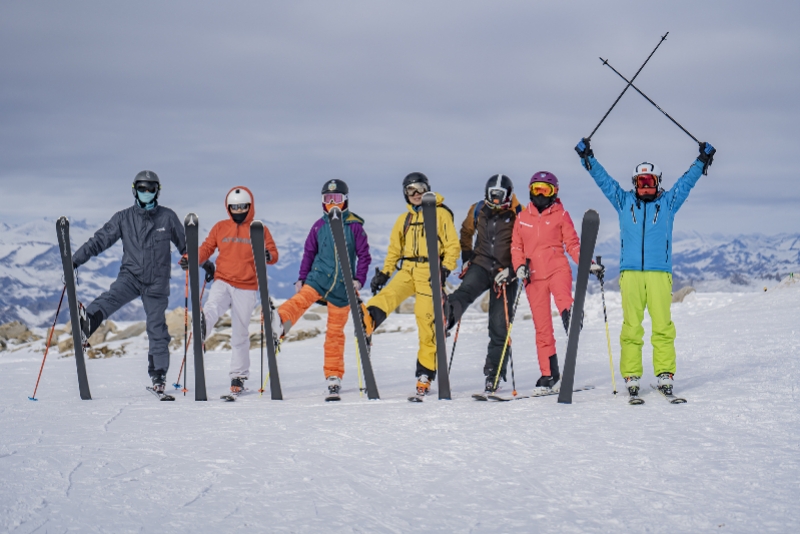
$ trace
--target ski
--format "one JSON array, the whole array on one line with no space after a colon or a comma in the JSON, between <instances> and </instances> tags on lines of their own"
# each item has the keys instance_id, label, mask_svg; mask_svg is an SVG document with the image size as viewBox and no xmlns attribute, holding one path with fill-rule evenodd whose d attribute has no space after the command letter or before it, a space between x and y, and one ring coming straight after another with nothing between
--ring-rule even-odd
<instances>
[{"instance_id":1,"label":"ski","mask_svg":"<svg viewBox=\"0 0 800 534\"><path fill-rule=\"evenodd\" d=\"M629 395L628 405L641 405L645 403L644 399L643 399L637 395Z\"/></svg>"},{"instance_id":2,"label":"ski","mask_svg":"<svg viewBox=\"0 0 800 534\"><path fill-rule=\"evenodd\" d=\"M154 395L159 398L160 401L175 401L175 397L169 394L163 392L159 392L155 390L153 386L148 386L145 388Z\"/></svg>"},{"instance_id":3,"label":"ski","mask_svg":"<svg viewBox=\"0 0 800 534\"><path fill-rule=\"evenodd\" d=\"M334 402L342 400L339 394L329 394L324 398L325 402Z\"/></svg>"},{"instance_id":4,"label":"ski","mask_svg":"<svg viewBox=\"0 0 800 534\"><path fill-rule=\"evenodd\" d=\"M579 339L583 318L583 311L591 263L599 229L600 220L597 212L591 209L586 211L583 218L580 242L580 253L577 278L575 289L574 300L571 314L567 348L562 376L562 387L557 402L568 404L572 403L572 397Z\"/></svg>"},{"instance_id":5,"label":"ski","mask_svg":"<svg viewBox=\"0 0 800 534\"><path fill-rule=\"evenodd\" d=\"M92 399L89 387L84 356L84 347L87 343L80 324L81 306L77 300L75 272L73 268L69 229L69 220L62 216L56 221L57 236L61 255L64 278L68 298L69 314L71 323L80 397L83 401Z\"/></svg>"},{"instance_id":6,"label":"ski","mask_svg":"<svg viewBox=\"0 0 800 534\"><path fill-rule=\"evenodd\" d=\"M437 216L436 194L430 191L423 194L422 201L423 222L427 248L434 313L438 390L438 399L451 400L451 395L449 379L443 303L443 287L441 277Z\"/></svg>"},{"instance_id":7,"label":"ski","mask_svg":"<svg viewBox=\"0 0 800 534\"><path fill-rule=\"evenodd\" d=\"M328 212L329 223L333 234L336 254L339 260L337 264L341 269L349 303L366 387L367 395L370 400L380 399L379 393L375 379L370 356L370 347L365 333L360 300L353 282L353 271L348 252L342 211L335 207ZM339 400L338 396L336 399L326 397L326 401Z\"/></svg>"},{"instance_id":8,"label":"ski","mask_svg":"<svg viewBox=\"0 0 800 534\"><path fill-rule=\"evenodd\" d=\"M487 401L490 394L489 392L485 391L481 393L472 394L472 398L477 401Z\"/></svg>"},{"instance_id":9,"label":"ski","mask_svg":"<svg viewBox=\"0 0 800 534\"><path fill-rule=\"evenodd\" d=\"M489 395L488 398L490 400L504 402L523 399L543 397L555 395L559 395L561 391L550 391L548 392L539 392L528 395L513 397L505 397L497 395ZM571 390L574 392L586 391L595 389L595 386L591 385L586 385L588 386L578 387Z\"/></svg>"},{"instance_id":10,"label":"ski","mask_svg":"<svg viewBox=\"0 0 800 534\"><path fill-rule=\"evenodd\" d=\"M667 394L655 385L651 383L651 388L659 392L669 403L674 404L680 404L687 403L687 400L685 398L677 397L673 394Z\"/></svg>"},{"instance_id":11,"label":"ski","mask_svg":"<svg viewBox=\"0 0 800 534\"><path fill-rule=\"evenodd\" d=\"M416 395L408 397L407 401L417 403L422 403L424 400L424 396Z\"/></svg>"},{"instance_id":12,"label":"ski","mask_svg":"<svg viewBox=\"0 0 800 534\"><path fill-rule=\"evenodd\" d=\"M207 397L204 370L204 340L201 334L201 307L199 287L199 267L198 263L199 229L199 221L197 215L193 213L188 213L184 220L191 297L192 323L195 375L195 401L207 401ZM184 383L188 382L185 377Z\"/></svg>"},{"instance_id":13,"label":"ski","mask_svg":"<svg viewBox=\"0 0 800 534\"><path fill-rule=\"evenodd\" d=\"M250 237L253 253L262 307L263 321L267 348L270 390L272 400L283 400L276 355L276 346L275 339L272 329L271 314L278 312L272 310L271 301L269 295L265 245L264 243L265 235L263 223L258 220L253 220L250 226Z\"/></svg>"}]
</instances>

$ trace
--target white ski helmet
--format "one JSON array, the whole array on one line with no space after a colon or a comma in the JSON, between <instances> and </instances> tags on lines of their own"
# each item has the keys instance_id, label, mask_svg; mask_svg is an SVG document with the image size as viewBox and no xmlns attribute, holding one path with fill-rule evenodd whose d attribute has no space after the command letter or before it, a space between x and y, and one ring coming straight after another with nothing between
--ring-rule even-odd
<instances>
[{"instance_id":1,"label":"white ski helmet","mask_svg":"<svg viewBox=\"0 0 800 534\"><path fill-rule=\"evenodd\" d=\"M230 191L226 199L226 205L228 206L238 204L252 204L252 200L250 194L245 190L241 188L236 188Z\"/></svg>"},{"instance_id":2,"label":"white ski helmet","mask_svg":"<svg viewBox=\"0 0 800 534\"><path fill-rule=\"evenodd\" d=\"M637 185L637 177L641 175L653 175L657 177L659 187L661 182L662 176L662 172L660 168L656 165L652 163L648 162L643 162L636 166L632 174L632 182L635 188Z\"/></svg>"}]
</instances>

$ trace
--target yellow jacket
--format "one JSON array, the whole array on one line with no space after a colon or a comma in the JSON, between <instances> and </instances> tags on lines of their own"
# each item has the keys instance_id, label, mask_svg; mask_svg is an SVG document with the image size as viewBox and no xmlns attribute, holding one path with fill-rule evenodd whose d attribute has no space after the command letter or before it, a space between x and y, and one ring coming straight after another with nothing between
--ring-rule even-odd
<instances>
[{"instance_id":1,"label":"yellow jacket","mask_svg":"<svg viewBox=\"0 0 800 534\"><path fill-rule=\"evenodd\" d=\"M391 276L394 271L399 260L403 258L428 258L426 238L423 227L423 216L422 211L415 211L412 205L408 203L407 208L408 212L399 216L392 229L386 259L384 265L383 272ZM437 193L437 231L439 243L439 251L443 267L451 271L455 270L460 250L460 245L452 213L442 206L444 197ZM404 262L409 268L417 264L409 262Z\"/></svg>"}]
</instances>

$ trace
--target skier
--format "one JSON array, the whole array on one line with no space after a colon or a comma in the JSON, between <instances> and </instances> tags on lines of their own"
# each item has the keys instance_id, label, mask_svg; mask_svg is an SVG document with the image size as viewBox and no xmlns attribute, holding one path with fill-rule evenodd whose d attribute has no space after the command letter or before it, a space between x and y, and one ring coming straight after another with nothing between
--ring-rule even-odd
<instances>
[{"instance_id":1,"label":"skier","mask_svg":"<svg viewBox=\"0 0 800 534\"><path fill-rule=\"evenodd\" d=\"M82 246L72 255L73 267L77 268L109 248L122 238L123 254L119 274L108 290L88 305L80 318L81 328L87 340L107 318L123 306L137 297L141 298L146 316L146 330L149 342L148 359L148 371L155 393L163 394L170 361L169 347L170 337L166 323L165 315L170 291L169 284L171 264L170 241L174 244L180 254L184 254L186 247L183 225L173 210L157 204L161 188L160 181L156 173L146 170L138 173L132 182L132 193L135 200L134 205L118 212Z\"/></svg>"},{"instance_id":2,"label":"skier","mask_svg":"<svg viewBox=\"0 0 800 534\"><path fill-rule=\"evenodd\" d=\"M518 216L514 229L511 248L512 260L516 270L516 276L524 282L535 328L537 354L542 375L536 383L537 392L558 391L560 375L551 311L551 294L566 330L568 330L570 314L573 301L572 292L572 272L565 254L565 250L577 265L579 261L580 243L571 218L558 197L559 183L555 175L547 171L534 173L529 183L529 204Z\"/></svg>"},{"instance_id":3,"label":"skier","mask_svg":"<svg viewBox=\"0 0 800 534\"><path fill-rule=\"evenodd\" d=\"M471 205L461 226L460 241L462 260L462 283L448 298L447 312L448 329L452 329L466 310L484 291L489 290L489 342L483 372L485 376L485 390L487 394L495 392L495 383L498 372L505 381L506 366L511 354L511 346L507 348L501 364L501 357L508 330L508 319L517 290L516 277L512 266L511 249L512 234L516 219L521 207L513 191L513 183L507 175L497 174L490 177L485 186L484 200ZM473 239L476 234L475 243L473 248Z\"/></svg>"},{"instance_id":4,"label":"skier","mask_svg":"<svg viewBox=\"0 0 800 534\"><path fill-rule=\"evenodd\" d=\"M244 186L236 186L226 194L225 207L229 216L214 225L198 251L198 261L208 273L207 277L215 280L201 314L201 334L204 341L212 332L217 321L227 310L231 309L231 355L229 375L231 381L230 394L236 396L244 390L244 381L249 378L250 356L249 323L257 300L258 284L250 238L249 225L256 215L252 192ZM268 265L278 262L278 252L269 230L264 226L264 239ZM219 249L215 267L208 259ZM184 269L188 269L188 258L184 255L180 263ZM269 311L269 303L261 304Z\"/></svg>"},{"instance_id":5,"label":"skier","mask_svg":"<svg viewBox=\"0 0 800 534\"><path fill-rule=\"evenodd\" d=\"M658 387L664 394L672 395L676 365L675 339L676 329L671 317L672 267L672 233L674 217L701 176L711 164L716 150L708 143L700 143L700 155L670 190L661 189L662 173L657 166L649 162L644 162L636 166L632 174L633 191L625 191L617 181L613 179L595 158L588 139L582 139L575 148L581 158L583 165L618 212L621 238L620 283L623 312L623 324L620 336L621 349L620 370L631 396L637 398L642 374L643 321L645 306L648 310L652 321L653 368L658 380Z\"/></svg>"},{"instance_id":6,"label":"skier","mask_svg":"<svg viewBox=\"0 0 800 534\"><path fill-rule=\"evenodd\" d=\"M407 204L407 213L400 215L393 226L383 270L377 268L371 283L371 289L374 295L367 303L364 315L365 330L368 337L407 297L415 295L415 313L418 330L419 344L416 369L416 389L418 398L426 395L436 374L436 345L432 291L442 291L442 288L432 288L427 247L423 224L422 195L431 189L428 178L420 172L413 172L403 179L403 194ZM437 193L437 230L440 246L442 283L456 266L460 247L454 224L452 211L443 204L444 198Z\"/></svg>"},{"instance_id":7,"label":"skier","mask_svg":"<svg viewBox=\"0 0 800 534\"><path fill-rule=\"evenodd\" d=\"M351 266L355 269L353 282L357 293L365 283L371 259L367 235L363 227L364 221L357 215L349 211L349 188L343 180L333 179L324 184L321 191L323 216L314 223L306 239L298 279L295 285L296 294L280 306L272 330L283 335L302 317L304 312L314 303L321 300L326 303L328 313L326 337L324 345L324 363L323 367L328 389L328 400L338 400L344 371L345 326L350 312L348 299L341 272L341 264L337 257L332 233L327 213L335 207L342 211L347 247Z\"/></svg>"}]
</instances>

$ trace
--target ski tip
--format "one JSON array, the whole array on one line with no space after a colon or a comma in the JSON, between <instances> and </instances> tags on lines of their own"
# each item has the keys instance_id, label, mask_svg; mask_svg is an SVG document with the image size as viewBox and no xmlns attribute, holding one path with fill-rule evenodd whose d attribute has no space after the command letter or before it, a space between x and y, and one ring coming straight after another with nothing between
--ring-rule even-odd
<instances>
[{"instance_id":1,"label":"ski tip","mask_svg":"<svg viewBox=\"0 0 800 534\"><path fill-rule=\"evenodd\" d=\"M263 223L259 220L256 219L252 221L250 225L251 228L258 227L262 227L263 225Z\"/></svg>"},{"instance_id":2,"label":"ski tip","mask_svg":"<svg viewBox=\"0 0 800 534\"><path fill-rule=\"evenodd\" d=\"M38 401L38 399L29 396L28 399L32 401Z\"/></svg>"},{"instance_id":3,"label":"ski tip","mask_svg":"<svg viewBox=\"0 0 800 534\"><path fill-rule=\"evenodd\" d=\"M184 221L184 225L187 226L197 226L198 224L198 217L195 213L191 212L185 216Z\"/></svg>"}]
</instances>

